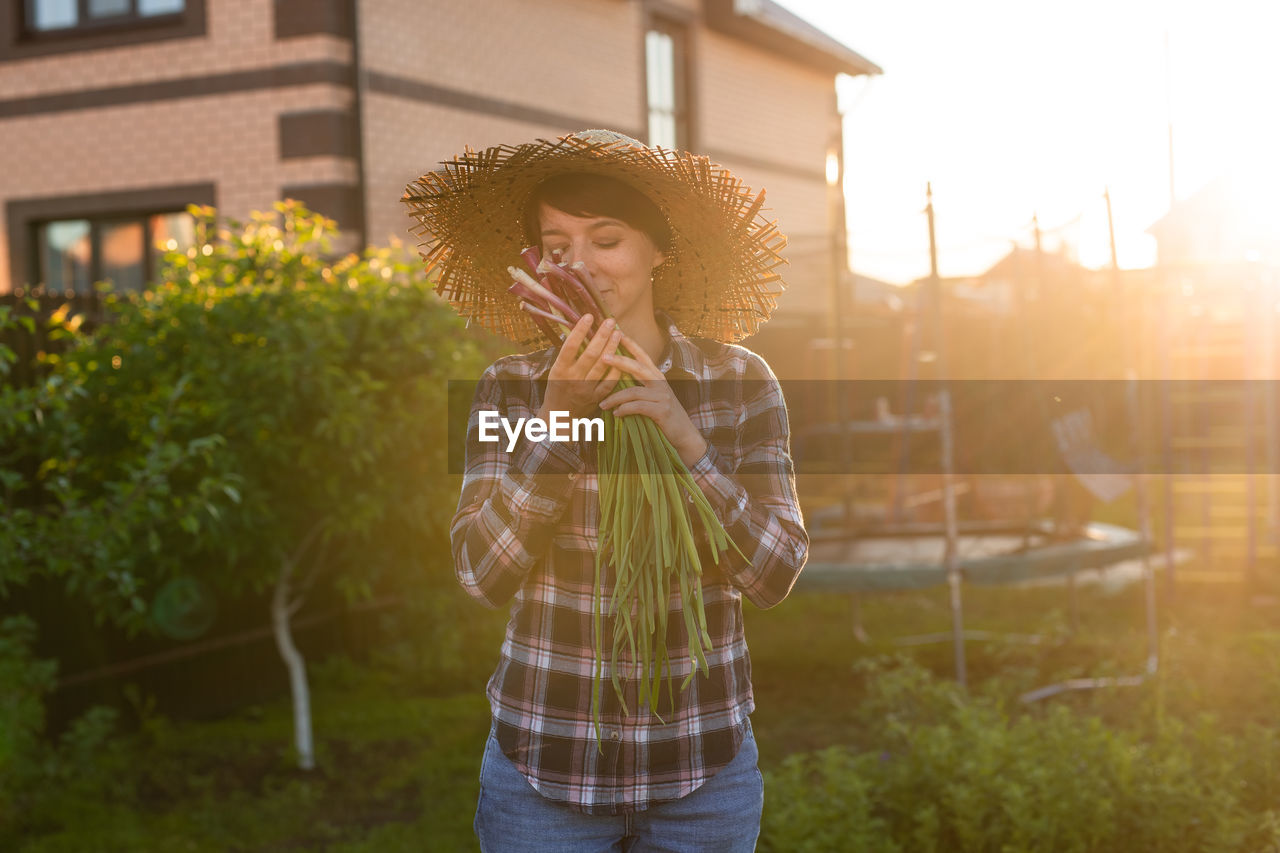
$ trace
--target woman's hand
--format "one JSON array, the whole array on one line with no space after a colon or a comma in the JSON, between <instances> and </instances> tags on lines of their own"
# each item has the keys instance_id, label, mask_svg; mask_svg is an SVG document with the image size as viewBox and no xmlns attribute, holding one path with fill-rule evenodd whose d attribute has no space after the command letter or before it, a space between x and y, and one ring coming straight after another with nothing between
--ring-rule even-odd
<instances>
[{"instance_id":1,"label":"woman's hand","mask_svg":"<svg viewBox=\"0 0 1280 853\"><path fill-rule=\"evenodd\" d=\"M601 357L604 353L613 351L624 337L613 319L606 319L583 350L579 352L590 331L593 316L587 313L578 321L565 340L549 372L546 398L538 416L547 421L551 411L568 411L571 417L587 417L593 413L602 399L614 388L621 376L619 368L609 366Z\"/></svg>"},{"instance_id":2,"label":"woman's hand","mask_svg":"<svg viewBox=\"0 0 1280 853\"><path fill-rule=\"evenodd\" d=\"M646 416L654 420L678 453L685 465L690 467L700 459L706 451L707 445L674 393L666 378L640 346L624 334L621 341L634 358L618 354L602 356L600 360L614 369L619 369L635 378L641 384L614 392L600 401L600 407L618 416L637 414Z\"/></svg>"}]
</instances>

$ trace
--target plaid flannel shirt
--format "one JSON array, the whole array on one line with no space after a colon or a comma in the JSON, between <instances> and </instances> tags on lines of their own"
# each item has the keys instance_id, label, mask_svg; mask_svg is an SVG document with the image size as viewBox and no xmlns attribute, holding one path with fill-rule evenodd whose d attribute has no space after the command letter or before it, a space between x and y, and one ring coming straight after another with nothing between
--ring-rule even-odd
<instances>
[{"instance_id":1,"label":"plaid flannel shirt","mask_svg":"<svg viewBox=\"0 0 1280 853\"><path fill-rule=\"evenodd\" d=\"M498 444L478 441L480 410L498 411L505 418L533 417L540 409L555 349L500 359L486 370L477 388L468 426L464 482L450 534L457 578L470 595L493 608L512 602L499 662L487 686L497 738L502 750L540 794L585 814L627 814L690 794L734 758L745 734L746 718L754 709L741 597L764 609L785 599L807 558L808 540L795 491L786 409L778 381L764 360L743 347L684 337L665 314L656 315L670 337L659 365L709 448L689 470L748 563L731 550L715 565L701 533L704 606L713 649L707 654L709 676L696 675L686 690L678 690L691 665L684 619L669 618L667 639L675 701L673 714L666 680L657 709L662 720L637 704L639 670L632 661L618 661L629 717L617 699L606 660L601 695L602 743L598 744L591 718L594 660L592 599L599 512L594 444L523 440L508 454L505 435ZM608 569L602 573L606 609L612 580ZM605 616L606 653L613 626ZM673 591L672 608L680 606L678 589Z\"/></svg>"}]
</instances>

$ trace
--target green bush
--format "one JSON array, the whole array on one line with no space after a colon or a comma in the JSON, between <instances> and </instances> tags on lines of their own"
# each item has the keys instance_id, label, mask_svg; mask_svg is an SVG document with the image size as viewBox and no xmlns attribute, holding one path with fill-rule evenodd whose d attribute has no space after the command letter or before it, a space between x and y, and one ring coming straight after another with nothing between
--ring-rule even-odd
<instances>
[{"instance_id":1,"label":"green bush","mask_svg":"<svg viewBox=\"0 0 1280 853\"><path fill-rule=\"evenodd\" d=\"M508 613L504 609L490 610L480 606L463 592L454 579L451 566L443 560L432 569L424 566L420 577L408 590L400 607L381 615L378 622L380 641L371 651L372 668L385 674L398 688L412 693L438 695L467 691L481 691L496 665Z\"/></svg>"},{"instance_id":2,"label":"green bush","mask_svg":"<svg viewBox=\"0 0 1280 853\"><path fill-rule=\"evenodd\" d=\"M79 392L69 410L83 434L74 468L85 487L116 480L140 456L139 436L146 436L160 413L174 444L215 436L220 440L211 457L175 468L165 489L147 494L159 519L134 542L144 546L132 579L144 597L170 576L191 573L231 594L271 589L289 563L295 593L310 575L338 588L348 599L368 598L380 575L424 555L434 555L446 537L457 485L447 472L445 406L447 380L477 376L484 365L457 315L434 294L421 269L394 246L332 258L333 223L295 202L279 202L270 213L254 213L250 221L220 220L213 209L195 207L197 244L186 252L168 251L160 281L142 294L109 297L110 321L56 360L56 373ZM88 579L105 607L112 586L94 577Z\"/></svg>"},{"instance_id":3,"label":"green bush","mask_svg":"<svg viewBox=\"0 0 1280 853\"><path fill-rule=\"evenodd\" d=\"M62 577L70 594L88 600L98 617L134 631L156 629L151 603L165 582L193 577L230 595L269 590L283 574L299 597L317 580L355 601L418 580L410 565L437 570L459 482L447 472L446 381L474 377L483 369L483 356L457 315L435 295L417 263L398 246L333 257L333 222L289 201L244 222L219 219L214 209L193 207L197 240L189 250L166 252L159 280L144 292L106 295L108 320L88 335L64 308L49 321L69 346L43 359L47 377L36 389L0 395L0 595L6 579L20 584L33 570ZM39 462L36 478L10 466L27 458ZM12 351L0 350L0 374L14 358ZM0 329L17 321L0 314Z\"/></svg>"},{"instance_id":4,"label":"green bush","mask_svg":"<svg viewBox=\"0 0 1280 853\"><path fill-rule=\"evenodd\" d=\"M779 770L765 773L765 808L759 850L781 853L817 853L821 851L854 850L870 853L896 853L904 848L892 838L889 823L874 813L875 797L873 783L876 755L855 753L848 749L833 747L816 752L793 754L784 760Z\"/></svg>"},{"instance_id":5,"label":"green bush","mask_svg":"<svg viewBox=\"0 0 1280 853\"><path fill-rule=\"evenodd\" d=\"M353 604L379 597L418 611L434 608L431 636L417 651L450 664L467 615L435 604L444 589L454 587L447 537L460 479L447 470L447 381L475 378L484 367L481 352L455 312L437 297L418 263L396 245L336 257L331 249L335 223L289 200L243 223L194 206L196 243L184 252L170 246L157 282L141 293L106 294L107 321L87 335L62 312L54 317L71 340L66 350L43 359L49 374L36 395L0 397L0 595L6 578L20 584L30 568L61 579L69 595L87 602L96 618L132 631L161 631L176 639L193 639L212 627L215 598L258 598L290 674L288 682L303 721L307 712L305 666L291 638L290 622L317 588ZM28 458L38 446L39 476L25 479L8 470L7 439L15 441L14 458ZM297 730L300 765L313 761L308 726Z\"/></svg>"},{"instance_id":6,"label":"green bush","mask_svg":"<svg viewBox=\"0 0 1280 853\"><path fill-rule=\"evenodd\" d=\"M53 661L35 660L29 651L36 630L34 622L25 616L13 616L0 621L0 825L13 818L23 791L33 783L39 771L40 739L44 726L44 697L54 686L57 666Z\"/></svg>"},{"instance_id":7,"label":"green bush","mask_svg":"<svg viewBox=\"0 0 1280 853\"><path fill-rule=\"evenodd\" d=\"M55 686L57 663L35 658L30 649L36 635L36 624L24 614L0 620L0 839L20 825L31 826L52 820L47 810L52 798L75 788L99 797L104 787L98 766L116 728L117 716L115 710L95 705L74 721L56 745L45 740L45 698Z\"/></svg>"},{"instance_id":8,"label":"green bush","mask_svg":"<svg viewBox=\"0 0 1280 853\"><path fill-rule=\"evenodd\" d=\"M141 294L107 294L108 321L86 337L70 319L60 318L72 346L45 359L51 375L43 391L58 405L15 439L45 441L39 480L24 487L45 497L34 509L9 509L7 529L48 533L24 536L20 562L65 577L69 592L90 601L96 613L131 630L156 629L147 608L164 582L194 577L228 595L267 591L284 575L299 602L313 581L333 586L350 601L421 587L428 574L432 590L452 582L447 557L447 525L456 501L458 479L446 470L446 381L476 377L484 357L456 314L435 295L417 263L397 246L332 257L333 222L291 201L244 221L220 220L212 208L193 207L197 240L189 250L166 252L159 281ZM12 402L6 424L30 424L32 400Z\"/></svg>"},{"instance_id":9,"label":"green bush","mask_svg":"<svg viewBox=\"0 0 1280 853\"><path fill-rule=\"evenodd\" d=\"M767 799L760 848L777 851L864 850L961 851L1275 850L1280 843L1273 796L1280 779L1280 741L1271 730L1253 725L1240 735L1225 734L1209 714L1189 723L1170 719L1157 737L1145 740L1064 707L1016 708L983 696L969 696L910 662L863 666L870 693L858 716L867 736L880 745L880 751L859 753L840 747L788 757L766 780Z\"/></svg>"}]
</instances>

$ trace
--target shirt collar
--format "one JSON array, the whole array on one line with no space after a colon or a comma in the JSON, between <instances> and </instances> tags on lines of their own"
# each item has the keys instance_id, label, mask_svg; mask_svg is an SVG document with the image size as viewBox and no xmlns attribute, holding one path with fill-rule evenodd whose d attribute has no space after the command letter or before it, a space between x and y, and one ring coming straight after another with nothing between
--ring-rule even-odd
<instances>
[{"instance_id":1,"label":"shirt collar","mask_svg":"<svg viewBox=\"0 0 1280 853\"><path fill-rule=\"evenodd\" d=\"M667 313L659 309L655 311L655 319L667 335L667 340L658 363L659 370L671 378L670 374L675 371L695 379L702 378L703 357L700 349L680 331L676 324Z\"/></svg>"}]
</instances>

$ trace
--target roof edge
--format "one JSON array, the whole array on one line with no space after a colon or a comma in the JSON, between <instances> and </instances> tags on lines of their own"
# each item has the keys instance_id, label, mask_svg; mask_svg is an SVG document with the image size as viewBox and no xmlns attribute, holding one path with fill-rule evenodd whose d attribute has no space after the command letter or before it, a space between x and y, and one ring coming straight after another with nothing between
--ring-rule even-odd
<instances>
[{"instance_id":1,"label":"roof edge","mask_svg":"<svg viewBox=\"0 0 1280 853\"><path fill-rule=\"evenodd\" d=\"M817 27L770 0L703 0L704 18L709 29L751 43L799 63L827 71L855 76L883 74L883 69Z\"/></svg>"}]
</instances>

